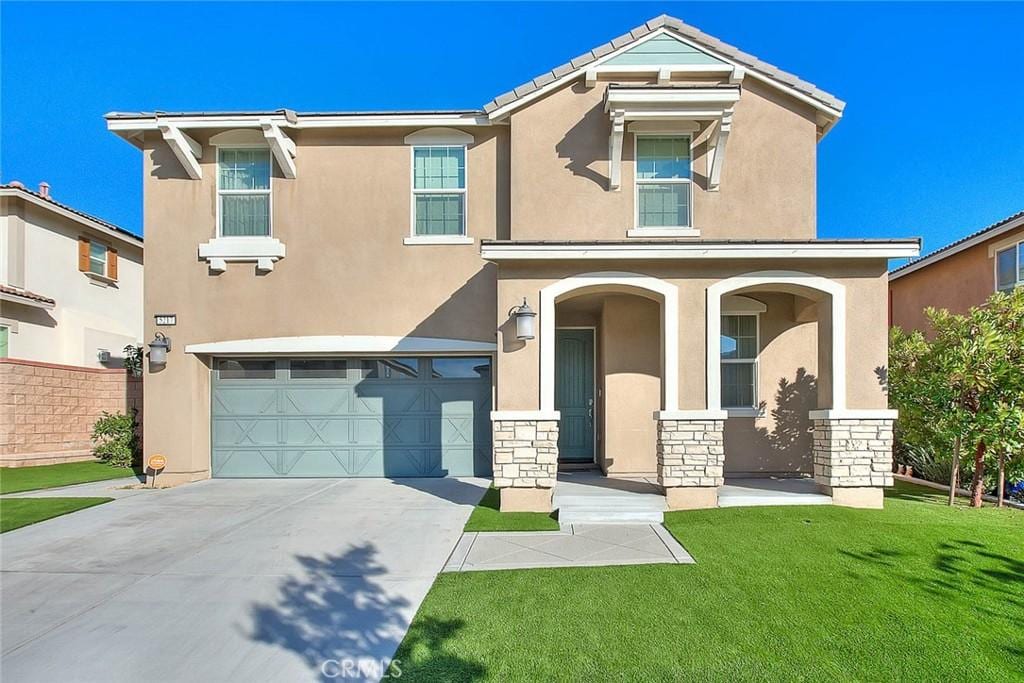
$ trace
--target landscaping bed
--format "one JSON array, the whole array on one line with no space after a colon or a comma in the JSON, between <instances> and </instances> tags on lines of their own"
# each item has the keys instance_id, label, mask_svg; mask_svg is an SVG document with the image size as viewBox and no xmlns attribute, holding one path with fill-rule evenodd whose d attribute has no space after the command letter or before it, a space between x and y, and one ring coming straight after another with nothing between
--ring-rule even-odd
<instances>
[{"instance_id":1,"label":"landscaping bed","mask_svg":"<svg viewBox=\"0 0 1024 683\"><path fill-rule=\"evenodd\" d=\"M457 573L439 575L396 655L409 680L978 680L1019 680L1024 662L1024 512L1009 509L946 507L943 493L901 482L888 494L885 510L860 510L832 506L733 508L667 513L666 526L696 559L697 564Z\"/></svg>"}]
</instances>

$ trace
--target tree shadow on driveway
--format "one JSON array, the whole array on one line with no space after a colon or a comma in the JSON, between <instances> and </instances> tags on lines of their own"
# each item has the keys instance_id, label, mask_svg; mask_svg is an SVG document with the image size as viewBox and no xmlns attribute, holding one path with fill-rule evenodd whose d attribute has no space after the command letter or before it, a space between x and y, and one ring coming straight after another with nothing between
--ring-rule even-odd
<instances>
[{"instance_id":1,"label":"tree shadow on driveway","mask_svg":"<svg viewBox=\"0 0 1024 683\"><path fill-rule=\"evenodd\" d=\"M246 634L252 640L282 648L300 656L313 674L324 680L376 680L385 675L408 626L410 603L406 598L389 594L374 578L386 574L386 569L376 561L377 550L371 542L348 549L343 554L317 557L303 555L295 557L302 569L300 573L282 578L278 596L272 603L256 603L251 608L251 627ZM425 632L420 625L419 633L429 633L428 646L432 658L436 653L440 666L459 680L474 680L483 674L483 666L441 654L443 643L464 625L458 620L430 625ZM392 676L399 671L402 662L395 661Z\"/></svg>"}]
</instances>

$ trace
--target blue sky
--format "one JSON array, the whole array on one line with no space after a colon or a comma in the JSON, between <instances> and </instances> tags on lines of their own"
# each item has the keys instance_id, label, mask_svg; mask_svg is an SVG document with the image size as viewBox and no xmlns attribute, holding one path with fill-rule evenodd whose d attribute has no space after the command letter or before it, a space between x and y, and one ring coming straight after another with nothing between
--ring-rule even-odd
<instances>
[{"instance_id":1,"label":"blue sky","mask_svg":"<svg viewBox=\"0 0 1024 683\"><path fill-rule=\"evenodd\" d=\"M135 231L141 231L141 153L105 130L105 111L262 109L339 110L478 108L495 96L664 12L822 87L848 102L845 117L819 146L818 217L819 237L924 237L927 251L1024 208L1024 51L1019 48L1024 4L720 3L369 4L297 3L27 3L4 1L0 7L0 177L34 186L47 179L56 198Z\"/></svg>"}]
</instances>

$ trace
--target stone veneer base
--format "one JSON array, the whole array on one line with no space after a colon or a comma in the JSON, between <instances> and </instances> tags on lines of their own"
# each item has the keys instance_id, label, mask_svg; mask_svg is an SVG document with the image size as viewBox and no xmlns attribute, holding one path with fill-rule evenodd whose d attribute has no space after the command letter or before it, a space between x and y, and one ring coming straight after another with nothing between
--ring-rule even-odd
<instances>
[{"instance_id":1,"label":"stone veneer base","mask_svg":"<svg viewBox=\"0 0 1024 683\"><path fill-rule=\"evenodd\" d=\"M513 488L520 489L552 489L556 484L558 452L558 420L514 419L502 419L492 421L493 441L494 486L500 489Z\"/></svg>"},{"instance_id":2,"label":"stone veneer base","mask_svg":"<svg viewBox=\"0 0 1024 683\"><path fill-rule=\"evenodd\" d=\"M517 488L509 487L500 489L500 512L552 512L553 488Z\"/></svg>"},{"instance_id":3,"label":"stone veneer base","mask_svg":"<svg viewBox=\"0 0 1024 683\"><path fill-rule=\"evenodd\" d=\"M830 492L834 503L840 504L839 499L856 500L856 494L842 494L841 489L877 489L880 507L881 487L893 486L892 461L893 433L893 420L886 418L852 418L814 418L813 449L814 473L815 481L822 490Z\"/></svg>"},{"instance_id":4,"label":"stone veneer base","mask_svg":"<svg viewBox=\"0 0 1024 683\"><path fill-rule=\"evenodd\" d=\"M724 484L724 421L719 419L659 419L657 427L657 482L667 491L675 487L692 488L714 488Z\"/></svg>"}]
</instances>

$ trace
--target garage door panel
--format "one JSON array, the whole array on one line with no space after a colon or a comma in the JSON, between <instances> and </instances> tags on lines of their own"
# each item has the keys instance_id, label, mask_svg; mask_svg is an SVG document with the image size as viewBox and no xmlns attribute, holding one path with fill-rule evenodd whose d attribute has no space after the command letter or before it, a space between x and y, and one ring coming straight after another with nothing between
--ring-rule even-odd
<instances>
[{"instance_id":1,"label":"garage door panel","mask_svg":"<svg viewBox=\"0 0 1024 683\"><path fill-rule=\"evenodd\" d=\"M490 427L491 384L488 359L472 359L471 366L482 371L475 376L443 377L454 368L464 373L467 359L445 359L444 373L430 373L431 361L424 359L376 361L357 360L332 361L332 377L290 377L290 361L276 361L276 374L265 370L249 379L238 361L229 380L214 374L212 432L214 477L383 477L489 476L491 470Z\"/></svg>"}]
</instances>

